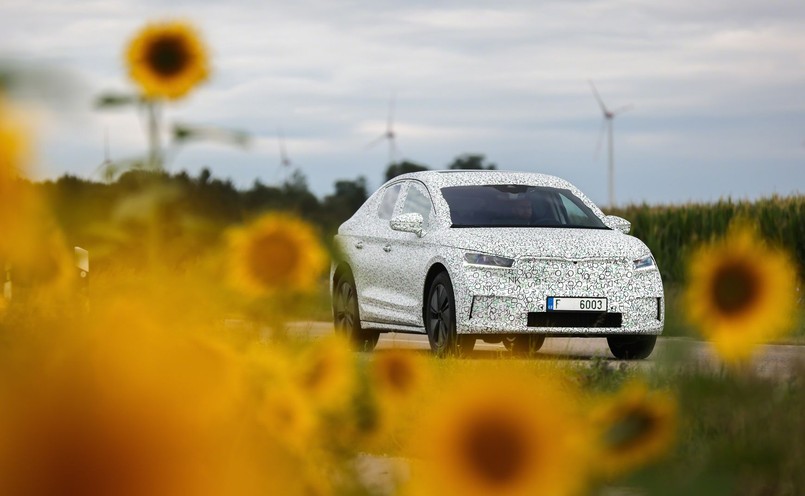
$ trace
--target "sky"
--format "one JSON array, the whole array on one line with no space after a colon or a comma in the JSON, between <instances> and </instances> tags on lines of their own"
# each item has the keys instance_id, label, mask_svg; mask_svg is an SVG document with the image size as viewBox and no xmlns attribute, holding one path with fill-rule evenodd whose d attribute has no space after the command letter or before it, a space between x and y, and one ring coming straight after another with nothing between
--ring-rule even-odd
<instances>
[{"instance_id":1,"label":"sky","mask_svg":"<svg viewBox=\"0 0 805 496\"><path fill-rule=\"evenodd\" d=\"M213 70L210 81L167 109L164 120L246 130L254 137L248 150L212 143L188 146L170 163L170 170L187 170L194 175L204 166L246 188L257 179L268 185L282 180L277 132L282 128L290 160L307 176L310 189L320 197L332 191L334 181L365 176L372 191L380 185L390 156L387 145L366 146L384 132L391 94L396 96L395 125L400 158L442 169L462 153L481 153L501 169L550 173L571 181L600 205L607 202L606 143L595 157L603 117L587 81L593 80L608 108L634 106L614 119L616 203L676 203L797 194L805 191L805 6L803 0L568 0L544 1L296 0L173 1L95 0L1 0L0 11L0 66L40 76L20 92L35 118L38 152L37 178L56 177L65 173L91 178L104 158L104 135L108 134L111 158L116 161L145 153L146 138L140 118L132 108L98 112L91 103L101 92L135 92L122 58L127 42L149 21L181 18L197 26L210 50Z\"/></svg>"}]
</instances>

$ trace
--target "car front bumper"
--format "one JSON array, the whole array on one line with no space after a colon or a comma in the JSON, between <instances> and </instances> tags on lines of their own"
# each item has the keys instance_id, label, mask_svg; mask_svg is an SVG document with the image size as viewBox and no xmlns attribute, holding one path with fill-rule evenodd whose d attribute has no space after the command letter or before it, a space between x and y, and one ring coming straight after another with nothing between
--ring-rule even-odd
<instances>
[{"instance_id":1,"label":"car front bumper","mask_svg":"<svg viewBox=\"0 0 805 496\"><path fill-rule=\"evenodd\" d=\"M518 261L512 269L485 267L464 264L455 285L457 308L457 332L461 334L538 334L564 336L594 336L622 334L661 334L664 326L665 304L661 278L657 269L635 270L631 260L592 260L528 259ZM552 297L607 297L608 312L547 312L547 298Z\"/></svg>"}]
</instances>

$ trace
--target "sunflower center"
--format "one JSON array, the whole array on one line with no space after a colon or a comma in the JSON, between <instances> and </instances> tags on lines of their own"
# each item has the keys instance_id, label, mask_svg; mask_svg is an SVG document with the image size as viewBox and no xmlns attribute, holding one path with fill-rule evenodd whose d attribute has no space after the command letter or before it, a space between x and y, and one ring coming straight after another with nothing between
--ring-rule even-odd
<instances>
[{"instance_id":1,"label":"sunflower center","mask_svg":"<svg viewBox=\"0 0 805 496\"><path fill-rule=\"evenodd\" d=\"M181 73L190 64L191 54L185 42L181 37L173 35L163 35L152 42L146 53L146 58L148 63L155 73L162 77L169 78Z\"/></svg>"},{"instance_id":2,"label":"sunflower center","mask_svg":"<svg viewBox=\"0 0 805 496\"><path fill-rule=\"evenodd\" d=\"M290 282L290 276L295 273L299 259L298 247L292 240L278 233L269 233L253 241L249 255L248 265L250 270L250 274L261 283L271 287Z\"/></svg>"},{"instance_id":3,"label":"sunflower center","mask_svg":"<svg viewBox=\"0 0 805 496\"><path fill-rule=\"evenodd\" d=\"M309 368L303 379L303 383L308 391L315 391L320 389L327 379L330 374L332 367L328 360L323 357L321 357L315 361L313 366Z\"/></svg>"},{"instance_id":4,"label":"sunflower center","mask_svg":"<svg viewBox=\"0 0 805 496\"><path fill-rule=\"evenodd\" d=\"M650 437L657 427L657 419L649 412L640 408L634 408L628 412L620 419L607 431L605 439L606 444L611 447L613 451L628 451Z\"/></svg>"},{"instance_id":5,"label":"sunflower center","mask_svg":"<svg viewBox=\"0 0 805 496\"><path fill-rule=\"evenodd\" d=\"M744 263L738 262L731 262L719 268L714 277L712 287L712 293L714 302L719 311L727 315L738 313L750 307L758 297L760 282L757 273Z\"/></svg>"},{"instance_id":6,"label":"sunflower center","mask_svg":"<svg viewBox=\"0 0 805 496\"><path fill-rule=\"evenodd\" d=\"M403 360L397 359L393 359L386 364L385 371L386 380L392 390L401 393L407 392L411 387L413 380L413 375L409 365Z\"/></svg>"},{"instance_id":7,"label":"sunflower center","mask_svg":"<svg viewBox=\"0 0 805 496\"><path fill-rule=\"evenodd\" d=\"M490 486L498 487L511 485L523 477L529 460L532 454L522 431L518 426L515 419L497 413L479 417L469 424L461 445L461 458L471 473L482 482Z\"/></svg>"}]
</instances>

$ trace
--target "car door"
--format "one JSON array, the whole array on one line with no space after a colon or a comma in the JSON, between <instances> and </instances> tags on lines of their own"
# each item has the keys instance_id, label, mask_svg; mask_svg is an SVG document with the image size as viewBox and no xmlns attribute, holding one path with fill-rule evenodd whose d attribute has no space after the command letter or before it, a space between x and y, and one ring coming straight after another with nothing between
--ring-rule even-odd
<instances>
[{"instance_id":1,"label":"car door","mask_svg":"<svg viewBox=\"0 0 805 496\"><path fill-rule=\"evenodd\" d=\"M434 217L434 209L432 200L425 186L417 181L406 181L406 186L403 192L402 203L399 213L418 213L422 215L425 234L421 239L417 234L406 232L394 232L391 242L384 247L387 270L394 276L389 279L391 285L388 289L392 297L391 310L396 323L413 326L422 326L422 294L430 253L428 249L430 225Z\"/></svg>"},{"instance_id":2,"label":"car door","mask_svg":"<svg viewBox=\"0 0 805 496\"><path fill-rule=\"evenodd\" d=\"M389 221L400 210L404 183L400 181L389 185L382 191L376 208L365 217L365 224L360 227L360 235L351 238L347 247L350 253L349 257L359 296L359 306L361 319L365 321L387 323L394 322L393 299L390 289L389 275L387 265L387 253L384 249L391 241L396 233L390 229Z\"/></svg>"}]
</instances>

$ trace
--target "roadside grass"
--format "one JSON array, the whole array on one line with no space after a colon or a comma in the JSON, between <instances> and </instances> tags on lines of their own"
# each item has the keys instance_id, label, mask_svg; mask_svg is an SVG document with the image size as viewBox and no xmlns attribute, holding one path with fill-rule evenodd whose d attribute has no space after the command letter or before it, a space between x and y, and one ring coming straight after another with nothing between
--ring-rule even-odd
<instances>
[{"instance_id":1,"label":"roadside grass","mask_svg":"<svg viewBox=\"0 0 805 496\"><path fill-rule=\"evenodd\" d=\"M561 375L571 387L580 391L582 402L592 403L597 398L617 391L630 381L641 379L657 389L672 391L677 396L679 405L679 427L675 446L662 461L636 472L625 479L604 484L592 492L606 491L606 487L633 488L640 494L665 496L776 495L795 496L805 492L805 428L805 363L800 363L788 378L759 377L748 370L719 370L657 366L650 369L635 368L603 358L557 365L555 361L539 359L506 359L503 351L500 359L430 359L435 373L434 387L450 383L449 379L464 375L475 376L501 369L528 373Z\"/></svg>"}]
</instances>

